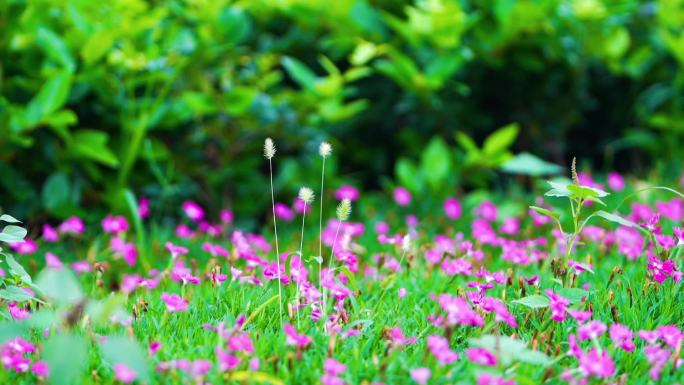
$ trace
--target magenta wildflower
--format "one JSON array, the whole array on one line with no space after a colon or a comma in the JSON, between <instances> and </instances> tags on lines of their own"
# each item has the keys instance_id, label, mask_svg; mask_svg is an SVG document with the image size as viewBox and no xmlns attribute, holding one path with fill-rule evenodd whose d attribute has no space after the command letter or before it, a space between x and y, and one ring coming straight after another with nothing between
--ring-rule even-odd
<instances>
[{"instance_id":1,"label":"magenta wildflower","mask_svg":"<svg viewBox=\"0 0 684 385\"><path fill-rule=\"evenodd\" d=\"M190 219L195 222L199 222L205 217L205 213L202 207L194 201L189 200L182 203L182 208L186 216Z\"/></svg>"},{"instance_id":2,"label":"magenta wildflower","mask_svg":"<svg viewBox=\"0 0 684 385\"><path fill-rule=\"evenodd\" d=\"M336 360L332 358L327 358L324 364L324 373L321 379L322 385L341 385L345 384L343 380L338 376L346 371L346 366L342 364Z\"/></svg>"},{"instance_id":3,"label":"magenta wildflower","mask_svg":"<svg viewBox=\"0 0 684 385\"><path fill-rule=\"evenodd\" d=\"M425 385L428 381L430 377L431 373L429 368L423 367L418 367L420 368L413 369L410 371L410 375L413 380L420 385Z\"/></svg>"},{"instance_id":4,"label":"magenta wildflower","mask_svg":"<svg viewBox=\"0 0 684 385\"><path fill-rule=\"evenodd\" d=\"M149 343L148 351L150 355L154 355L161 350L162 346L162 344L160 341L154 340Z\"/></svg>"},{"instance_id":5,"label":"magenta wildflower","mask_svg":"<svg viewBox=\"0 0 684 385\"><path fill-rule=\"evenodd\" d=\"M122 363L118 363L114 365L115 378L123 383L128 384L132 383L136 377L136 372L129 368L124 364Z\"/></svg>"},{"instance_id":6,"label":"magenta wildflower","mask_svg":"<svg viewBox=\"0 0 684 385\"><path fill-rule=\"evenodd\" d=\"M274 204L274 212L276 217L281 220L288 222L292 221L294 218L294 214L291 208L287 205L279 202Z\"/></svg>"},{"instance_id":7,"label":"magenta wildflower","mask_svg":"<svg viewBox=\"0 0 684 385\"><path fill-rule=\"evenodd\" d=\"M131 266L135 266L137 261L137 250L134 244L129 242L125 242L122 237L113 237L110 242L110 247L115 254L123 259L127 264Z\"/></svg>"},{"instance_id":8,"label":"magenta wildflower","mask_svg":"<svg viewBox=\"0 0 684 385\"><path fill-rule=\"evenodd\" d=\"M407 206L411 203L412 197L409 191L405 188L400 186L395 188L393 194L394 199L396 203L400 206Z\"/></svg>"},{"instance_id":9,"label":"magenta wildflower","mask_svg":"<svg viewBox=\"0 0 684 385\"><path fill-rule=\"evenodd\" d=\"M407 292L408 291L404 288L402 287L398 289L398 296L401 300L402 299L406 296Z\"/></svg>"},{"instance_id":10,"label":"magenta wildflower","mask_svg":"<svg viewBox=\"0 0 684 385\"><path fill-rule=\"evenodd\" d=\"M615 346L628 352L632 352L635 348L633 341L633 334L631 330L625 326L620 324L612 324L609 330L609 334L612 341Z\"/></svg>"},{"instance_id":11,"label":"magenta wildflower","mask_svg":"<svg viewBox=\"0 0 684 385\"><path fill-rule=\"evenodd\" d=\"M102 227L105 232L115 235L128 231L129 225L125 217L121 216L115 216L107 215L102 221Z\"/></svg>"},{"instance_id":12,"label":"magenta wildflower","mask_svg":"<svg viewBox=\"0 0 684 385\"><path fill-rule=\"evenodd\" d=\"M495 356L485 348L468 348L465 352L469 360L477 364L485 366L494 366L497 364L497 360Z\"/></svg>"},{"instance_id":13,"label":"magenta wildflower","mask_svg":"<svg viewBox=\"0 0 684 385\"><path fill-rule=\"evenodd\" d=\"M566 312L567 306L571 303L567 299L555 293L551 290L547 288L546 293L549 298L550 303L549 307L551 311L551 319L555 321L560 322L566 319Z\"/></svg>"},{"instance_id":14,"label":"magenta wildflower","mask_svg":"<svg viewBox=\"0 0 684 385\"><path fill-rule=\"evenodd\" d=\"M613 171L609 173L607 179L607 183L610 189L614 191L618 191L618 192L623 190L625 186L625 183L623 177L618 173Z\"/></svg>"},{"instance_id":15,"label":"magenta wildflower","mask_svg":"<svg viewBox=\"0 0 684 385\"><path fill-rule=\"evenodd\" d=\"M514 380L509 380L487 373L479 373L477 379L477 385L514 385L516 384Z\"/></svg>"},{"instance_id":16,"label":"magenta wildflower","mask_svg":"<svg viewBox=\"0 0 684 385\"><path fill-rule=\"evenodd\" d=\"M30 312L22 307L18 306L17 302L12 302L7 305L8 309L9 312L12 318L16 320L21 320L30 318L31 316Z\"/></svg>"},{"instance_id":17,"label":"magenta wildflower","mask_svg":"<svg viewBox=\"0 0 684 385\"><path fill-rule=\"evenodd\" d=\"M72 216L65 220L58 228L59 232L65 234L69 234L78 235L82 234L85 230L85 226L83 221L80 217Z\"/></svg>"},{"instance_id":18,"label":"magenta wildflower","mask_svg":"<svg viewBox=\"0 0 684 385\"><path fill-rule=\"evenodd\" d=\"M309 346L312 342L311 338L303 334L299 334L296 330L291 324L288 323L283 326L286 336L286 344L292 346L305 348Z\"/></svg>"},{"instance_id":19,"label":"magenta wildflower","mask_svg":"<svg viewBox=\"0 0 684 385\"><path fill-rule=\"evenodd\" d=\"M51 226L48 224L44 224L42 228L42 239L47 242L53 243L58 241L59 239L59 235L57 231Z\"/></svg>"},{"instance_id":20,"label":"magenta wildflower","mask_svg":"<svg viewBox=\"0 0 684 385\"><path fill-rule=\"evenodd\" d=\"M143 220L148 218L150 213L149 204L149 199L145 197L141 197L138 203L138 216Z\"/></svg>"},{"instance_id":21,"label":"magenta wildflower","mask_svg":"<svg viewBox=\"0 0 684 385\"><path fill-rule=\"evenodd\" d=\"M37 243L33 240L29 238L25 238L23 241L11 243L9 246L19 254L26 255L35 253L38 249Z\"/></svg>"},{"instance_id":22,"label":"magenta wildflower","mask_svg":"<svg viewBox=\"0 0 684 385\"><path fill-rule=\"evenodd\" d=\"M456 198L450 197L445 200L443 206L446 217L452 220L458 220L462 215L462 209L461 204Z\"/></svg>"},{"instance_id":23,"label":"magenta wildflower","mask_svg":"<svg viewBox=\"0 0 684 385\"><path fill-rule=\"evenodd\" d=\"M37 361L32 364L31 370L37 377L42 378L47 378L49 375L49 368L46 362L44 361Z\"/></svg>"},{"instance_id":24,"label":"magenta wildflower","mask_svg":"<svg viewBox=\"0 0 684 385\"><path fill-rule=\"evenodd\" d=\"M578 333L577 333L579 340L596 339L601 335L606 332L607 328L603 322L596 320L594 320L589 322L578 327Z\"/></svg>"},{"instance_id":25,"label":"magenta wildflower","mask_svg":"<svg viewBox=\"0 0 684 385\"><path fill-rule=\"evenodd\" d=\"M441 336L436 335L432 335L427 337L427 347L438 362L443 365L449 364L455 361L459 358L458 354L450 349L448 340Z\"/></svg>"},{"instance_id":26,"label":"magenta wildflower","mask_svg":"<svg viewBox=\"0 0 684 385\"><path fill-rule=\"evenodd\" d=\"M343 185L335 191L335 198L338 200L348 199L353 202L359 199L360 195L358 189L350 185Z\"/></svg>"},{"instance_id":27,"label":"magenta wildflower","mask_svg":"<svg viewBox=\"0 0 684 385\"><path fill-rule=\"evenodd\" d=\"M188 309L188 303L182 298L176 294L170 294L165 292L161 294L161 299L165 302L166 306L168 312L177 312L184 311Z\"/></svg>"},{"instance_id":28,"label":"magenta wildflower","mask_svg":"<svg viewBox=\"0 0 684 385\"><path fill-rule=\"evenodd\" d=\"M601 378L607 378L612 377L615 373L615 367L612 359L606 350L599 351L595 348L592 348L588 353L581 355L579 359L580 363L580 369L586 374Z\"/></svg>"},{"instance_id":29,"label":"magenta wildflower","mask_svg":"<svg viewBox=\"0 0 684 385\"><path fill-rule=\"evenodd\" d=\"M54 254L48 251L45 255L46 266L49 268L56 269L61 269L63 266L63 264L59 257Z\"/></svg>"},{"instance_id":30,"label":"magenta wildflower","mask_svg":"<svg viewBox=\"0 0 684 385\"><path fill-rule=\"evenodd\" d=\"M477 214L483 219L488 222L492 222L497 220L498 214L498 210L496 205L490 201L486 200L480 204L475 210L476 214Z\"/></svg>"}]
</instances>

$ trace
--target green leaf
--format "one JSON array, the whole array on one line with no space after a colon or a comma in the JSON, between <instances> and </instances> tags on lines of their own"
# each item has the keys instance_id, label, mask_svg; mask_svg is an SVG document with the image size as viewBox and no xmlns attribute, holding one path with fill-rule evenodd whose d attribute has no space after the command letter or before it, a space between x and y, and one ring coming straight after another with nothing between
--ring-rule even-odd
<instances>
[{"instance_id":1,"label":"green leaf","mask_svg":"<svg viewBox=\"0 0 684 385\"><path fill-rule=\"evenodd\" d=\"M514 142L517 137L519 130L519 126L514 123L505 126L499 129L485 139L483 146L483 153L487 155L494 156L506 151Z\"/></svg>"},{"instance_id":2,"label":"green leaf","mask_svg":"<svg viewBox=\"0 0 684 385\"><path fill-rule=\"evenodd\" d=\"M478 338L474 338L470 339L471 345L484 348L497 355L506 367L515 361L520 361L535 364L540 364L544 365L549 363L549 358L541 352L531 350L527 349L527 345L524 341L506 336L484 335Z\"/></svg>"},{"instance_id":3,"label":"green leaf","mask_svg":"<svg viewBox=\"0 0 684 385\"><path fill-rule=\"evenodd\" d=\"M98 162L111 167L117 166L119 162L115 154L111 151L107 145L109 138L107 133L95 130L86 129L74 132L70 145L73 154L78 156Z\"/></svg>"},{"instance_id":4,"label":"green leaf","mask_svg":"<svg viewBox=\"0 0 684 385\"><path fill-rule=\"evenodd\" d=\"M424 151L421 158L421 173L433 189L437 190L447 178L451 170L451 158L449 149L444 141L440 137L434 136Z\"/></svg>"},{"instance_id":5,"label":"green leaf","mask_svg":"<svg viewBox=\"0 0 684 385\"><path fill-rule=\"evenodd\" d=\"M307 66L298 60L291 57L285 56L281 61L281 63L285 68L290 76L303 88L307 90L313 90L315 86L317 78L314 72L310 70Z\"/></svg>"},{"instance_id":6,"label":"green leaf","mask_svg":"<svg viewBox=\"0 0 684 385\"><path fill-rule=\"evenodd\" d=\"M548 184L551 185L552 189L546 192L544 196L563 197L570 197L572 194L568 188L569 184L550 181L547 181Z\"/></svg>"},{"instance_id":7,"label":"green leaf","mask_svg":"<svg viewBox=\"0 0 684 385\"><path fill-rule=\"evenodd\" d=\"M42 119L62 108L66 102L71 86L72 74L68 71L61 71L56 73L44 83L36 96L28 104L25 111L27 124L31 127L38 125Z\"/></svg>"},{"instance_id":8,"label":"green leaf","mask_svg":"<svg viewBox=\"0 0 684 385\"><path fill-rule=\"evenodd\" d=\"M10 255L6 255L6 262L9 268L10 274L19 278L24 282L28 284L32 284L32 279L30 275L26 271L21 264L20 264Z\"/></svg>"},{"instance_id":9,"label":"green leaf","mask_svg":"<svg viewBox=\"0 0 684 385\"><path fill-rule=\"evenodd\" d=\"M579 198L589 200L598 200L595 198L601 198L610 194L600 189L587 186L572 184L570 184L565 187L571 192L571 196L575 198Z\"/></svg>"},{"instance_id":10,"label":"green leaf","mask_svg":"<svg viewBox=\"0 0 684 385\"><path fill-rule=\"evenodd\" d=\"M455 134L456 141L460 144L462 148L466 150L467 155L471 157L479 156L480 151L477 145L472 138L463 132L459 131Z\"/></svg>"},{"instance_id":11,"label":"green leaf","mask_svg":"<svg viewBox=\"0 0 684 385\"><path fill-rule=\"evenodd\" d=\"M36 280L36 284L40 289L44 296L54 301L59 304L72 304L80 301L83 297L81 287L77 279L69 269L44 269L39 275Z\"/></svg>"},{"instance_id":12,"label":"green leaf","mask_svg":"<svg viewBox=\"0 0 684 385\"><path fill-rule=\"evenodd\" d=\"M64 68L71 72L75 69L75 64L70 52L68 46L60 36L54 32L44 27L39 27L37 31L37 42L50 58L61 64Z\"/></svg>"},{"instance_id":13,"label":"green leaf","mask_svg":"<svg viewBox=\"0 0 684 385\"><path fill-rule=\"evenodd\" d=\"M635 223L627 219L615 214L609 213L600 209L593 214L601 217L612 222L617 223L621 225L637 229L642 229L642 227Z\"/></svg>"},{"instance_id":14,"label":"green leaf","mask_svg":"<svg viewBox=\"0 0 684 385\"><path fill-rule=\"evenodd\" d=\"M100 347L104 359L109 362L112 366L118 363L124 364L127 367L135 372L138 379L143 382L148 382L150 379L146 353L136 341L123 336L109 336Z\"/></svg>"},{"instance_id":15,"label":"green leaf","mask_svg":"<svg viewBox=\"0 0 684 385\"><path fill-rule=\"evenodd\" d=\"M0 289L0 297L4 299L9 301L24 302L29 300L36 299L24 290L17 286L11 286L6 287L6 289Z\"/></svg>"},{"instance_id":16,"label":"green leaf","mask_svg":"<svg viewBox=\"0 0 684 385\"><path fill-rule=\"evenodd\" d=\"M560 220L560 216L559 214L548 209L536 206L529 206L531 210L532 209L540 214L554 218L557 220Z\"/></svg>"},{"instance_id":17,"label":"green leaf","mask_svg":"<svg viewBox=\"0 0 684 385\"><path fill-rule=\"evenodd\" d=\"M19 242L23 240L27 233L27 230L19 226L13 225L7 225L0 234L0 241L9 243L12 242Z\"/></svg>"},{"instance_id":18,"label":"green leaf","mask_svg":"<svg viewBox=\"0 0 684 385\"><path fill-rule=\"evenodd\" d=\"M81 336L73 334L55 334L44 344L43 354L43 358L51 369L48 381L49 385L71 385L79 383L88 362L88 347L85 339Z\"/></svg>"},{"instance_id":19,"label":"green leaf","mask_svg":"<svg viewBox=\"0 0 684 385\"><path fill-rule=\"evenodd\" d=\"M22 323L18 323L13 321L9 322L0 322L0 345L4 345L5 342L10 339L22 336L24 333L24 326Z\"/></svg>"},{"instance_id":20,"label":"green leaf","mask_svg":"<svg viewBox=\"0 0 684 385\"><path fill-rule=\"evenodd\" d=\"M90 36L81 49L80 54L86 64L89 65L94 63L104 56L112 46L114 42L114 35L113 31L102 29L90 35Z\"/></svg>"},{"instance_id":21,"label":"green leaf","mask_svg":"<svg viewBox=\"0 0 684 385\"><path fill-rule=\"evenodd\" d=\"M544 308L549 306L549 301L548 297L541 295L537 295L535 294L512 301L512 303L516 304L520 304L530 308Z\"/></svg>"},{"instance_id":22,"label":"green leaf","mask_svg":"<svg viewBox=\"0 0 684 385\"><path fill-rule=\"evenodd\" d=\"M42 193L42 201L45 208L51 212L55 212L69 204L71 191L69 180L65 174L60 172L57 172L50 175L43 186Z\"/></svg>"},{"instance_id":23,"label":"green leaf","mask_svg":"<svg viewBox=\"0 0 684 385\"><path fill-rule=\"evenodd\" d=\"M226 97L226 109L230 114L237 115L245 113L251 106L259 91L255 88L242 86L234 87L227 92Z\"/></svg>"},{"instance_id":24,"label":"green leaf","mask_svg":"<svg viewBox=\"0 0 684 385\"><path fill-rule=\"evenodd\" d=\"M554 291L559 295L567 299L572 303L576 303L581 302L582 298L589 297L590 292L577 288L560 288Z\"/></svg>"},{"instance_id":25,"label":"green leaf","mask_svg":"<svg viewBox=\"0 0 684 385\"><path fill-rule=\"evenodd\" d=\"M6 214L4 214L0 216L0 221L3 221L9 223L21 223L20 221L10 215Z\"/></svg>"},{"instance_id":26,"label":"green leaf","mask_svg":"<svg viewBox=\"0 0 684 385\"><path fill-rule=\"evenodd\" d=\"M561 166L545 161L527 152L523 152L518 154L506 162L501 168L502 171L512 174L519 174L533 176L553 175L558 174L563 170Z\"/></svg>"},{"instance_id":27,"label":"green leaf","mask_svg":"<svg viewBox=\"0 0 684 385\"><path fill-rule=\"evenodd\" d=\"M414 162L405 158L401 158L396 162L395 169L395 173L400 184L408 189L412 192L417 193L421 192L423 187L422 178Z\"/></svg>"}]
</instances>

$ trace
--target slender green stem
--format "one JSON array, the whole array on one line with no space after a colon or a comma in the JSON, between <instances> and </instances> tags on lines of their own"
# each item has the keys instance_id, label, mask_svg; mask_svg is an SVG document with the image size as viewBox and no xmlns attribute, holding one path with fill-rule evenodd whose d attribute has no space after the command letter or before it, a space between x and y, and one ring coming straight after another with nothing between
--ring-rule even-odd
<instances>
[{"instance_id":1,"label":"slender green stem","mask_svg":"<svg viewBox=\"0 0 684 385\"><path fill-rule=\"evenodd\" d=\"M297 290L295 305L295 310L297 313L297 325L298 329L300 324L299 325L300 316L299 312L300 294L300 288L301 286L299 282L301 279L301 273L303 261L303 250L304 228L306 212L306 203L304 200L304 204L302 216L302 223L300 244L299 255L300 260L298 269Z\"/></svg>"},{"instance_id":2,"label":"slender green stem","mask_svg":"<svg viewBox=\"0 0 684 385\"><path fill-rule=\"evenodd\" d=\"M270 184L271 190L273 220L274 232L276 251L277 273L278 288L279 302L279 310L280 320L281 326L283 323L283 312L282 299L281 276L281 271L279 257L280 259L279 246L277 232L277 223L275 213L274 193L273 182L272 160L269 157Z\"/></svg>"}]
</instances>

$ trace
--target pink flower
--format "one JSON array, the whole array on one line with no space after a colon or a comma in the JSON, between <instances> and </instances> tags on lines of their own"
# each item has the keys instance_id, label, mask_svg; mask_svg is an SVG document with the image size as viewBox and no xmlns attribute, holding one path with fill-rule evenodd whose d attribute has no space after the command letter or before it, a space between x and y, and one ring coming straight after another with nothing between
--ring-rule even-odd
<instances>
[{"instance_id":1,"label":"pink flower","mask_svg":"<svg viewBox=\"0 0 684 385\"><path fill-rule=\"evenodd\" d=\"M496 205L490 201L486 200L479 205L474 211L483 219L488 222L492 222L497 220L498 215L498 211Z\"/></svg>"},{"instance_id":2,"label":"pink flower","mask_svg":"<svg viewBox=\"0 0 684 385\"><path fill-rule=\"evenodd\" d=\"M125 217L121 216L115 216L107 215L102 221L102 227L105 232L115 235L121 233L128 231L129 225Z\"/></svg>"},{"instance_id":3,"label":"pink flower","mask_svg":"<svg viewBox=\"0 0 684 385\"><path fill-rule=\"evenodd\" d=\"M228 209L222 209L219 216L222 223L227 224L232 223L234 219L234 215L232 211Z\"/></svg>"},{"instance_id":4,"label":"pink flower","mask_svg":"<svg viewBox=\"0 0 684 385\"><path fill-rule=\"evenodd\" d=\"M42 378L47 378L49 375L49 368L46 362L42 361L36 361L32 366L31 370L37 377Z\"/></svg>"},{"instance_id":5,"label":"pink flower","mask_svg":"<svg viewBox=\"0 0 684 385\"><path fill-rule=\"evenodd\" d=\"M462 215L462 208L460 202L455 198L450 197L445 200L443 206L446 217L452 220L458 220Z\"/></svg>"},{"instance_id":6,"label":"pink flower","mask_svg":"<svg viewBox=\"0 0 684 385\"><path fill-rule=\"evenodd\" d=\"M551 311L551 319L555 321L560 322L566 319L566 309L570 302L565 298L555 293L551 290L547 288L546 293L549 298L550 302L549 307Z\"/></svg>"},{"instance_id":7,"label":"pink flower","mask_svg":"<svg viewBox=\"0 0 684 385\"><path fill-rule=\"evenodd\" d=\"M136 372L129 368L124 364L118 363L114 365L114 370L116 379L121 382L127 384L132 383L136 377Z\"/></svg>"},{"instance_id":8,"label":"pink flower","mask_svg":"<svg viewBox=\"0 0 684 385\"><path fill-rule=\"evenodd\" d=\"M26 319L31 317L31 316L30 312L22 307L18 307L17 302L12 302L7 305L8 307L9 312L13 319L17 320L21 320Z\"/></svg>"},{"instance_id":9,"label":"pink flower","mask_svg":"<svg viewBox=\"0 0 684 385\"><path fill-rule=\"evenodd\" d=\"M497 360L495 356L490 352L486 349L482 348L468 348L465 352L469 360L480 365L487 366L494 366L497 364Z\"/></svg>"},{"instance_id":10,"label":"pink flower","mask_svg":"<svg viewBox=\"0 0 684 385\"><path fill-rule=\"evenodd\" d=\"M48 251L45 255L46 266L49 268L56 269L61 269L63 266L63 264L59 257L54 254Z\"/></svg>"},{"instance_id":11,"label":"pink flower","mask_svg":"<svg viewBox=\"0 0 684 385\"><path fill-rule=\"evenodd\" d=\"M237 356L231 353L220 348L216 348L216 354L220 371L225 371L232 370L238 367L242 360Z\"/></svg>"},{"instance_id":12,"label":"pink flower","mask_svg":"<svg viewBox=\"0 0 684 385\"><path fill-rule=\"evenodd\" d=\"M170 242L166 242L165 244L165 248L171 253L172 259L174 259L178 256L180 255L184 255L188 253L188 249L184 247L175 245L174 244Z\"/></svg>"},{"instance_id":13,"label":"pink flower","mask_svg":"<svg viewBox=\"0 0 684 385\"><path fill-rule=\"evenodd\" d=\"M114 253L123 259L127 264L131 266L135 266L137 259L137 250L134 244L125 242L123 238L117 237L113 237L110 242L110 247Z\"/></svg>"},{"instance_id":14,"label":"pink flower","mask_svg":"<svg viewBox=\"0 0 684 385\"><path fill-rule=\"evenodd\" d=\"M628 352L632 352L635 348L635 346L632 340L633 339L633 335L632 331L623 325L619 324L612 324L610 327L609 334L612 341L615 346L620 348Z\"/></svg>"},{"instance_id":15,"label":"pink flower","mask_svg":"<svg viewBox=\"0 0 684 385\"><path fill-rule=\"evenodd\" d=\"M42 238L47 242L53 243L58 241L59 239L59 235L57 231L51 226L48 224L44 224L42 228Z\"/></svg>"},{"instance_id":16,"label":"pink flower","mask_svg":"<svg viewBox=\"0 0 684 385\"><path fill-rule=\"evenodd\" d=\"M9 246L19 254L26 255L35 253L38 249L38 246L36 242L29 238L25 238L23 241L11 243Z\"/></svg>"},{"instance_id":17,"label":"pink flower","mask_svg":"<svg viewBox=\"0 0 684 385\"><path fill-rule=\"evenodd\" d=\"M204 217L205 213L202 207L194 201L189 200L182 203L182 208L186 216L193 221L197 222L201 221Z\"/></svg>"},{"instance_id":18,"label":"pink flower","mask_svg":"<svg viewBox=\"0 0 684 385\"><path fill-rule=\"evenodd\" d=\"M303 334L299 334L296 330L291 324L288 323L283 326L286 336L286 344L292 346L300 347L305 348L309 346L312 342L311 338Z\"/></svg>"},{"instance_id":19,"label":"pink flower","mask_svg":"<svg viewBox=\"0 0 684 385\"><path fill-rule=\"evenodd\" d=\"M304 201L297 197L294 202L293 205L295 212L299 214L306 213L308 214L311 210L311 205L307 205Z\"/></svg>"},{"instance_id":20,"label":"pink flower","mask_svg":"<svg viewBox=\"0 0 684 385\"><path fill-rule=\"evenodd\" d=\"M141 197L138 203L138 214L141 219L147 219L149 216L149 199L145 197Z\"/></svg>"},{"instance_id":21,"label":"pink flower","mask_svg":"<svg viewBox=\"0 0 684 385\"><path fill-rule=\"evenodd\" d=\"M274 211L277 218L282 220L288 222L292 221L294 218L294 214L290 207L283 203L277 202L274 206Z\"/></svg>"},{"instance_id":22,"label":"pink flower","mask_svg":"<svg viewBox=\"0 0 684 385\"><path fill-rule=\"evenodd\" d=\"M59 227L58 229L60 233L78 235L82 234L85 230L85 226L82 220L79 217L73 216L64 221Z\"/></svg>"},{"instance_id":23,"label":"pink flower","mask_svg":"<svg viewBox=\"0 0 684 385\"><path fill-rule=\"evenodd\" d=\"M352 202L358 200L360 195L358 189L350 185L344 185L336 190L335 194L335 198L338 200L348 199Z\"/></svg>"},{"instance_id":24,"label":"pink flower","mask_svg":"<svg viewBox=\"0 0 684 385\"><path fill-rule=\"evenodd\" d=\"M625 183L623 177L618 173L613 171L609 173L607 179L607 183L610 189L614 191L618 191L618 192L623 190L625 186Z\"/></svg>"},{"instance_id":25,"label":"pink flower","mask_svg":"<svg viewBox=\"0 0 684 385\"><path fill-rule=\"evenodd\" d=\"M517 321L513 315L509 312L505 304L500 300L495 298L489 297L484 297L481 304L484 310L489 312L493 311L496 315L495 320L499 322L503 322L512 328L517 328Z\"/></svg>"},{"instance_id":26,"label":"pink flower","mask_svg":"<svg viewBox=\"0 0 684 385\"><path fill-rule=\"evenodd\" d=\"M165 292L161 294L161 299L165 302L166 306L168 312L177 312L184 311L188 309L188 303L182 298L176 294L170 294Z\"/></svg>"},{"instance_id":27,"label":"pink flower","mask_svg":"<svg viewBox=\"0 0 684 385\"><path fill-rule=\"evenodd\" d=\"M184 239L191 238L194 236L194 232L186 225L184 224L179 224L176 228L175 233L177 236Z\"/></svg>"},{"instance_id":28,"label":"pink flower","mask_svg":"<svg viewBox=\"0 0 684 385\"><path fill-rule=\"evenodd\" d=\"M607 328L603 322L596 320L594 320L578 327L578 333L577 333L579 340L596 339L601 335L606 332Z\"/></svg>"},{"instance_id":29,"label":"pink flower","mask_svg":"<svg viewBox=\"0 0 684 385\"><path fill-rule=\"evenodd\" d=\"M407 206L411 203L412 197L409 191L405 188L400 186L400 187L395 188L393 194L395 202L400 206Z\"/></svg>"},{"instance_id":30,"label":"pink flower","mask_svg":"<svg viewBox=\"0 0 684 385\"><path fill-rule=\"evenodd\" d=\"M513 217L510 217L505 219L499 229L499 231L503 234L510 235L514 235L518 233L520 229L520 222L517 218Z\"/></svg>"},{"instance_id":31,"label":"pink flower","mask_svg":"<svg viewBox=\"0 0 684 385\"><path fill-rule=\"evenodd\" d=\"M580 369L586 374L601 378L607 378L612 377L615 373L615 369L614 364L611 358L605 349L599 352L596 348L592 348L588 353L581 355L579 359L580 363Z\"/></svg>"},{"instance_id":32,"label":"pink flower","mask_svg":"<svg viewBox=\"0 0 684 385\"><path fill-rule=\"evenodd\" d=\"M401 300L402 299L406 296L407 292L407 291L404 287L398 289L398 296Z\"/></svg>"},{"instance_id":33,"label":"pink flower","mask_svg":"<svg viewBox=\"0 0 684 385\"><path fill-rule=\"evenodd\" d=\"M486 373L479 373L477 379L477 385L516 385L515 380L507 380L501 377L499 377Z\"/></svg>"},{"instance_id":34,"label":"pink flower","mask_svg":"<svg viewBox=\"0 0 684 385\"><path fill-rule=\"evenodd\" d=\"M150 355L153 355L157 353L162 347L162 343L159 341L154 340L153 342L152 340L149 344L148 350Z\"/></svg>"},{"instance_id":35,"label":"pink flower","mask_svg":"<svg viewBox=\"0 0 684 385\"><path fill-rule=\"evenodd\" d=\"M322 385L343 385L344 381L338 377L338 376L346 371L346 366L342 364L336 360L332 358L327 358L324 364L324 373L321 379Z\"/></svg>"},{"instance_id":36,"label":"pink flower","mask_svg":"<svg viewBox=\"0 0 684 385\"><path fill-rule=\"evenodd\" d=\"M413 380L420 385L425 385L428 381L430 377L431 373L429 368L421 367L417 368L410 371L410 375Z\"/></svg>"},{"instance_id":37,"label":"pink flower","mask_svg":"<svg viewBox=\"0 0 684 385\"><path fill-rule=\"evenodd\" d=\"M436 335L432 335L427 337L427 344L428 348L437 361L441 364L444 365L451 363L455 361L459 358L459 355L450 349L448 340L446 338Z\"/></svg>"}]
</instances>

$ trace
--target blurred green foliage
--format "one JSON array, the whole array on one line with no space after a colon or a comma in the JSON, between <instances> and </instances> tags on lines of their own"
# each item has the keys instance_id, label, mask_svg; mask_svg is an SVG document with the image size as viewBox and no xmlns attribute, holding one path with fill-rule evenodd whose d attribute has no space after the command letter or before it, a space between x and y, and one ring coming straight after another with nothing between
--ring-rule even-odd
<instances>
[{"instance_id":1,"label":"blurred green foliage","mask_svg":"<svg viewBox=\"0 0 684 385\"><path fill-rule=\"evenodd\" d=\"M4 0L0 4L0 194L5 207L20 216L88 214L84 208L99 207L124 210L126 189L151 197L158 211L174 210L178 201L192 196L213 208L232 206L239 213L255 213L268 202L260 148L265 135L273 136L279 148L277 186L295 194L297 184L316 180L315 151L318 141L329 138L344 161L332 161L333 187L349 179L367 187L379 187L378 174L395 171L400 184L419 183L411 190L455 188L455 184L480 186L511 157L510 149L526 150L561 164L573 155L625 169L657 158L680 167L684 126L684 1L532 0L419 0L412 2L381 0L290 0L280 1L174 0L159 2L136 0ZM419 166L404 156L412 156L432 171L425 173L415 171ZM516 121L507 130L492 131Z\"/></svg>"}]
</instances>

